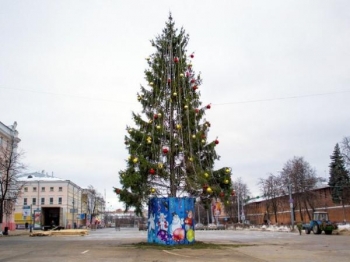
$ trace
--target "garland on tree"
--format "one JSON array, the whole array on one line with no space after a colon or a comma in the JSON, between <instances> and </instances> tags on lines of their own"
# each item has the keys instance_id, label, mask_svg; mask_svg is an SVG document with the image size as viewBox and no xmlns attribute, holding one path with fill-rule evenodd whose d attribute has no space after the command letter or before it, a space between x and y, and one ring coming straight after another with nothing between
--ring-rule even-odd
<instances>
[{"instance_id":1,"label":"garland on tree","mask_svg":"<svg viewBox=\"0 0 350 262\"><path fill-rule=\"evenodd\" d=\"M142 85L137 97L142 106L142 113L132 113L134 127L127 126L127 134L125 138L125 146L129 153L125 169L119 172L122 188L114 188L115 193L119 196L120 201L124 202L127 210L133 206L137 214L141 214L144 204L148 202L149 197L156 196L178 197L182 196L201 197L203 202L210 202L212 198L221 198L225 204L232 193L231 169L227 167L217 170L213 170L215 160L219 160L215 147L219 144L219 140L208 141L208 132L212 124L205 119L205 111L211 109L211 104L203 106L200 100L200 88L202 81L200 74L196 74L193 68L194 53L187 55L186 47L190 36L182 29L176 29L171 14L162 34L150 42L156 50L152 55L146 58L149 67L145 71L146 86Z\"/></svg>"}]
</instances>

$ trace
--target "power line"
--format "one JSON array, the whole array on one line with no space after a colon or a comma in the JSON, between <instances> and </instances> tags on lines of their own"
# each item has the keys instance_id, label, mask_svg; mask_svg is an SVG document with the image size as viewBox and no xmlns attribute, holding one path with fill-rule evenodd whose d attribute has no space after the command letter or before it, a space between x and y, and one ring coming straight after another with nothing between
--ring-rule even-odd
<instances>
[{"instance_id":1,"label":"power line","mask_svg":"<svg viewBox=\"0 0 350 262\"><path fill-rule=\"evenodd\" d=\"M102 98L96 98L84 96L77 95L71 94L66 94L49 92L33 90L16 88L0 87L0 88L18 91L28 92L42 94L57 96L61 96L77 98L82 99L100 101L104 101L120 103L127 104L133 104L133 102L128 102L110 99Z\"/></svg>"},{"instance_id":2,"label":"power line","mask_svg":"<svg viewBox=\"0 0 350 262\"><path fill-rule=\"evenodd\" d=\"M344 91L339 91L323 93L319 93L303 95L290 96L284 97L270 98L253 100L241 101L233 102L221 103L217 104L213 103L213 105L218 105L216 106L222 105L239 104L254 103L261 102L265 102L281 100L293 99L309 97L320 96L330 95L343 93L350 92L350 90L342 90Z\"/></svg>"},{"instance_id":3,"label":"power line","mask_svg":"<svg viewBox=\"0 0 350 262\"><path fill-rule=\"evenodd\" d=\"M312 94L300 95L281 97L274 98L258 99L254 100L238 101L234 102L218 103L211 103L214 105L218 106L225 105L246 104L250 103L267 102L282 100L294 99L310 97L321 96L338 94L350 92L350 90L341 90L343 91L338 91L322 93L316 93ZM16 88L0 87L0 88L18 91L29 92L34 93L51 95L58 96L63 96L83 99L99 101L103 101L120 103L127 104L134 104L137 102L128 102L111 99L103 98L96 98L77 95L71 94L66 94L50 92L41 91L25 89Z\"/></svg>"}]
</instances>

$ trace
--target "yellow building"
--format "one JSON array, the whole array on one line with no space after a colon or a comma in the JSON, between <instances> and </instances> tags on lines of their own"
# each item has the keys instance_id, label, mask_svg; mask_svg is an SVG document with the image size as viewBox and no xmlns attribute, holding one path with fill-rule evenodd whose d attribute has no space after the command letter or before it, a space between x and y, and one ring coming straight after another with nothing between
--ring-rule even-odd
<instances>
[{"instance_id":1,"label":"yellow building","mask_svg":"<svg viewBox=\"0 0 350 262\"><path fill-rule=\"evenodd\" d=\"M82 221L81 217L82 211L82 188L71 181L58 178L43 172L37 172L20 175L17 182L22 184L22 191L19 198L17 200L15 208L15 221L17 228L24 228L26 222L34 227L34 229L42 229L51 228L53 225L68 228L79 227Z\"/></svg>"}]
</instances>

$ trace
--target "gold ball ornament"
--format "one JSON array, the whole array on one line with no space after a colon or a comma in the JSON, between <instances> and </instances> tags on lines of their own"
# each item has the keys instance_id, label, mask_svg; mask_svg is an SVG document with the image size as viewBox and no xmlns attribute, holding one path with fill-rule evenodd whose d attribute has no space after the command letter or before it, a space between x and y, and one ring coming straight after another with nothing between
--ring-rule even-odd
<instances>
[{"instance_id":1,"label":"gold ball ornament","mask_svg":"<svg viewBox=\"0 0 350 262\"><path fill-rule=\"evenodd\" d=\"M209 186L206 190L208 194L209 192L209 194L212 193L212 190Z\"/></svg>"},{"instance_id":2,"label":"gold ball ornament","mask_svg":"<svg viewBox=\"0 0 350 262\"><path fill-rule=\"evenodd\" d=\"M195 139L196 137L196 135L192 135L192 138Z\"/></svg>"},{"instance_id":3,"label":"gold ball ornament","mask_svg":"<svg viewBox=\"0 0 350 262\"><path fill-rule=\"evenodd\" d=\"M162 127L159 125L157 125L156 128L159 129Z\"/></svg>"},{"instance_id":4,"label":"gold ball ornament","mask_svg":"<svg viewBox=\"0 0 350 262\"><path fill-rule=\"evenodd\" d=\"M175 92L174 91L173 96L177 96L177 93Z\"/></svg>"},{"instance_id":5,"label":"gold ball ornament","mask_svg":"<svg viewBox=\"0 0 350 262\"><path fill-rule=\"evenodd\" d=\"M158 163L158 168L161 169L163 168L163 164L162 163Z\"/></svg>"},{"instance_id":6,"label":"gold ball ornament","mask_svg":"<svg viewBox=\"0 0 350 262\"><path fill-rule=\"evenodd\" d=\"M208 173L204 173L204 175L207 179L209 176L209 174Z\"/></svg>"},{"instance_id":7,"label":"gold ball ornament","mask_svg":"<svg viewBox=\"0 0 350 262\"><path fill-rule=\"evenodd\" d=\"M230 173L230 169L228 168L226 168L225 171L226 173Z\"/></svg>"},{"instance_id":8,"label":"gold ball ornament","mask_svg":"<svg viewBox=\"0 0 350 262\"><path fill-rule=\"evenodd\" d=\"M204 144L206 141L203 139L200 141Z\"/></svg>"},{"instance_id":9,"label":"gold ball ornament","mask_svg":"<svg viewBox=\"0 0 350 262\"><path fill-rule=\"evenodd\" d=\"M149 85L152 86L155 84L152 82L150 82Z\"/></svg>"},{"instance_id":10,"label":"gold ball ornament","mask_svg":"<svg viewBox=\"0 0 350 262\"><path fill-rule=\"evenodd\" d=\"M161 117L163 115L160 113L158 113L158 117Z\"/></svg>"},{"instance_id":11,"label":"gold ball ornament","mask_svg":"<svg viewBox=\"0 0 350 262\"><path fill-rule=\"evenodd\" d=\"M226 178L224 181L225 184L228 184L229 182L228 178L227 180Z\"/></svg>"},{"instance_id":12,"label":"gold ball ornament","mask_svg":"<svg viewBox=\"0 0 350 262\"><path fill-rule=\"evenodd\" d=\"M188 105L185 105L184 108L187 109L188 109Z\"/></svg>"},{"instance_id":13,"label":"gold ball ornament","mask_svg":"<svg viewBox=\"0 0 350 262\"><path fill-rule=\"evenodd\" d=\"M189 161L192 162L193 160L192 156L191 158L190 156Z\"/></svg>"},{"instance_id":14,"label":"gold ball ornament","mask_svg":"<svg viewBox=\"0 0 350 262\"><path fill-rule=\"evenodd\" d=\"M138 161L138 158L134 158L133 161L135 163L139 162Z\"/></svg>"},{"instance_id":15,"label":"gold ball ornament","mask_svg":"<svg viewBox=\"0 0 350 262\"><path fill-rule=\"evenodd\" d=\"M184 74L182 73L180 73L180 77L184 77Z\"/></svg>"},{"instance_id":16,"label":"gold ball ornament","mask_svg":"<svg viewBox=\"0 0 350 262\"><path fill-rule=\"evenodd\" d=\"M178 123L176 126L177 129L180 129L181 127L180 123L179 125Z\"/></svg>"},{"instance_id":17,"label":"gold ball ornament","mask_svg":"<svg viewBox=\"0 0 350 262\"><path fill-rule=\"evenodd\" d=\"M156 191L154 188L151 188L151 192L153 195Z\"/></svg>"}]
</instances>

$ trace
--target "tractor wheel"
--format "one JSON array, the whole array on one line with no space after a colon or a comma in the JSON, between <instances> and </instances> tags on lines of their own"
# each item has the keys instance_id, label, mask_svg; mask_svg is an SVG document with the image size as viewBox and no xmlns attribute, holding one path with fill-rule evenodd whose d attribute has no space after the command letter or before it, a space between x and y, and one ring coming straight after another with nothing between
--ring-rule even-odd
<instances>
[{"instance_id":1,"label":"tractor wheel","mask_svg":"<svg viewBox=\"0 0 350 262\"><path fill-rule=\"evenodd\" d=\"M325 230L325 234L328 235L332 235L332 230Z\"/></svg>"},{"instance_id":2,"label":"tractor wheel","mask_svg":"<svg viewBox=\"0 0 350 262\"><path fill-rule=\"evenodd\" d=\"M310 234L311 230L308 228L306 228L305 231L306 234Z\"/></svg>"},{"instance_id":3,"label":"tractor wheel","mask_svg":"<svg viewBox=\"0 0 350 262\"><path fill-rule=\"evenodd\" d=\"M312 229L313 233L316 234L320 234L321 233L321 229L320 231L318 224L315 224Z\"/></svg>"}]
</instances>

